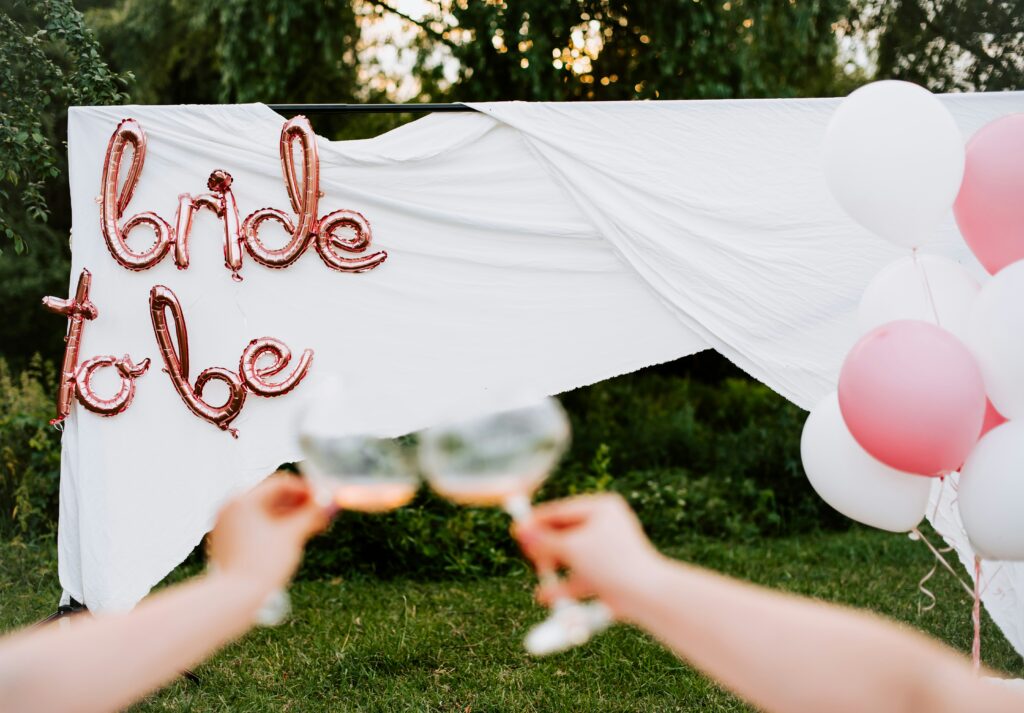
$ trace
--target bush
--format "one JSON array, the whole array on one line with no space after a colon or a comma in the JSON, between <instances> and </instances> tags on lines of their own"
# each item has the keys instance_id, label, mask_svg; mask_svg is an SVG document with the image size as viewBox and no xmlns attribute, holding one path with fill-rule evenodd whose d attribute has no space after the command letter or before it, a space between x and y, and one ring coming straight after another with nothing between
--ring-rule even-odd
<instances>
[{"instance_id":1,"label":"bush","mask_svg":"<svg viewBox=\"0 0 1024 713\"><path fill-rule=\"evenodd\" d=\"M805 413L766 387L746 378L727 378L717 384L646 370L569 392L562 398L573 422L575 440L564 462L538 495L541 500L584 492L611 490L623 494L636 509L649 535L659 545L675 544L685 537L707 536L742 540L847 526L847 522L822 503L806 481L799 458L799 438ZM508 532L508 518L497 511L456 508L425 492L412 506L383 516L346 515L338 520L328 534L311 544L304 570L309 575L342 575L356 571L423 578L501 573L522 566Z\"/></svg>"},{"instance_id":2,"label":"bush","mask_svg":"<svg viewBox=\"0 0 1024 713\"><path fill-rule=\"evenodd\" d=\"M780 530L781 518L777 510L775 495L771 488L761 488L751 479L736 479L729 476L719 477L708 475L696 476L685 469L656 469L647 471L634 471L615 481L614 490L624 496L634 508L649 534L659 546L674 545L695 534L739 540L748 540L767 534L777 534Z\"/></svg>"},{"instance_id":3,"label":"bush","mask_svg":"<svg viewBox=\"0 0 1024 713\"><path fill-rule=\"evenodd\" d=\"M569 392L562 398L573 419L574 444L562 472L554 480L556 484L603 447L610 451L610 470L617 475L611 488L624 494L638 492L637 506L655 491L671 501L668 491L683 493L691 514L684 516L689 533L716 535L750 535L789 534L846 525L844 521L819 499L808 484L800 461L799 440L806 413L763 385L747 378L729 377L709 383L690 376L682 378L655 370L646 370ZM737 524L725 532L717 516L722 507ZM660 538L659 529L648 521L652 537Z\"/></svg>"},{"instance_id":4,"label":"bush","mask_svg":"<svg viewBox=\"0 0 1024 713\"><path fill-rule=\"evenodd\" d=\"M666 546L695 535L739 539L790 534L846 524L820 501L808 485L799 461L799 439L804 413L762 385L745 378L728 377L711 383L663 369L645 370L568 393L562 397L574 426L574 442L565 460L539 494L540 500L587 492L610 490L623 494L637 510L651 538ZM310 546L303 571L308 576L331 576L361 572L378 576L455 577L501 573L523 566L508 532L508 517L499 511L456 507L424 490L412 505L385 515L346 514ZM55 388L53 373L36 357L28 369L16 375L0 360L0 535L26 537L49 535L55 530L59 473L59 433L49 425Z\"/></svg>"},{"instance_id":5,"label":"bush","mask_svg":"<svg viewBox=\"0 0 1024 713\"><path fill-rule=\"evenodd\" d=\"M28 368L17 374L13 373L4 359L0 357L0 535L6 538L28 538L54 533L57 520L60 459L60 433L48 423L53 416L53 400L56 389L53 369L37 356L30 361Z\"/></svg>"},{"instance_id":6,"label":"bush","mask_svg":"<svg viewBox=\"0 0 1024 713\"><path fill-rule=\"evenodd\" d=\"M500 510L456 507L424 490L411 505L384 515L348 513L336 520L327 534L316 539L307 550L302 572L304 576L348 576L356 572L384 577L405 576L428 579L487 575L507 572L519 566L515 547L509 535L509 520Z\"/></svg>"}]
</instances>

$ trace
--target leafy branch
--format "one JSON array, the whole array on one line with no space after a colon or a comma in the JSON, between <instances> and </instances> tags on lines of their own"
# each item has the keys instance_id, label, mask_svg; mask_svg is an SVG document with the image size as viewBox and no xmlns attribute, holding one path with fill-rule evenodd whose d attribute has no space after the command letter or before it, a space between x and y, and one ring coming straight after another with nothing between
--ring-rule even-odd
<instances>
[{"instance_id":1,"label":"leafy branch","mask_svg":"<svg viewBox=\"0 0 1024 713\"><path fill-rule=\"evenodd\" d=\"M45 190L49 183L61 175L64 144L62 119L69 105L122 103L127 97L120 88L124 86L125 78L112 73L101 58L98 44L69 0L42 0L32 3L19 0L0 14L0 142L0 241L11 241L17 254L27 247L17 227L29 222L46 222L51 212Z\"/></svg>"}]
</instances>

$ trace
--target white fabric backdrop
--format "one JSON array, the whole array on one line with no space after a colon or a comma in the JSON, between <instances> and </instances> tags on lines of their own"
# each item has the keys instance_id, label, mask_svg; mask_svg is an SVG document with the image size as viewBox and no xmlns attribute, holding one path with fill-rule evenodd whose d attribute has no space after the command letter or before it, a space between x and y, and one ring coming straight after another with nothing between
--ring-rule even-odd
<instances>
[{"instance_id":1,"label":"white fabric backdrop","mask_svg":"<svg viewBox=\"0 0 1024 713\"><path fill-rule=\"evenodd\" d=\"M574 104L480 103L480 114L435 114L370 141L320 142L322 214L339 207L360 210L373 224L375 247L391 253L384 266L363 275L334 274L311 252L285 271L268 271L246 256L242 283L233 283L222 265L220 223L207 212L196 218L190 270L178 272L168 258L153 270L130 274L111 260L99 231L99 183L105 144L121 117L135 117L150 137L146 166L128 214L151 209L171 221L178 192L203 192L207 174L217 167L231 172L242 216L263 205L288 208L276 151L282 119L262 105L75 108L68 119L74 230L72 284L83 266L92 270L99 319L87 324L81 358L107 352L159 359L146 308L149 288L158 282L174 289L182 302L191 337L193 373L213 364L233 368L247 340L267 334L318 353L310 377L291 394L275 399L250 398L237 422L238 442L187 412L158 366L139 380L136 401L126 413L106 420L75 407L64 431L59 570L64 589L99 610L133 605L198 543L224 498L298 456L289 428L295 407L333 369L347 379L354 428L399 435L521 385L555 393L711 347L805 409L833 386L841 359L858 336L854 311L862 289L882 266L904 254L849 221L829 196L817 157L824 129L838 99ZM988 120L1024 109L1024 93L944 96L966 138ZM949 216L931 249L973 264Z\"/></svg>"}]
</instances>

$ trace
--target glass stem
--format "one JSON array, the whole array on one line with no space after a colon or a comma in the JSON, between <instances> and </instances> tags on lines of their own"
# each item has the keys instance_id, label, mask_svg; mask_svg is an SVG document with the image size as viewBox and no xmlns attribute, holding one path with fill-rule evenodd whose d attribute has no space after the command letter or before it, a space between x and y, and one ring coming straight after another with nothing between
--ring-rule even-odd
<instances>
[{"instance_id":1,"label":"glass stem","mask_svg":"<svg viewBox=\"0 0 1024 713\"><path fill-rule=\"evenodd\" d=\"M514 522L521 523L528 521L532 515L532 506L529 496L522 494L518 494L506 498L503 504L504 510L510 515Z\"/></svg>"},{"instance_id":2,"label":"glass stem","mask_svg":"<svg viewBox=\"0 0 1024 713\"><path fill-rule=\"evenodd\" d=\"M519 523L527 522L532 516L532 505L529 497L523 493L507 498L503 505L505 511L510 515L514 522ZM541 585L546 588L557 586L560 582L560 577L551 563L537 562L536 569L538 579ZM551 608L556 611L574 603L572 598L565 596L560 596L552 602Z\"/></svg>"}]
</instances>

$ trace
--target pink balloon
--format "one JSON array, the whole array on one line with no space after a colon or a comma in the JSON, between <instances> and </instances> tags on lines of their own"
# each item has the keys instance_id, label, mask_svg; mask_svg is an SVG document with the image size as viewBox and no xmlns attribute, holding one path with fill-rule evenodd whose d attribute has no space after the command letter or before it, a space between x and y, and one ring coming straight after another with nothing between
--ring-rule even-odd
<instances>
[{"instance_id":1,"label":"pink balloon","mask_svg":"<svg viewBox=\"0 0 1024 713\"><path fill-rule=\"evenodd\" d=\"M953 334L932 324L913 320L902 320L880 326L863 337L849 353L840 373L838 391L841 412L851 434L866 451L882 463L901 471L932 476L942 475L958 469L978 440L985 414L986 399L981 372L970 352Z\"/></svg>"},{"instance_id":2,"label":"pink balloon","mask_svg":"<svg viewBox=\"0 0 1024 713\"><path fill-rule=\"evenodd\" d=\"M986 406L983 423L979 439L995 427L1007 422L1008 419L998 412L992 404L990 400L986 399Z\"/></svg>"},{"instance_id":3,"label":"pink balloon","mask_svg":"<svg viewBox=\"0 0 1024 713\"><path fill-rule=\"evenodd\" d=\"M1024 114L1011 114L985 125L968 141L964 175L959 194L954 205L954 213L961 232L967 244L990 274L994 274L1006 266L1024 258L1024 135Z\"/></svg>"}]
</instances>

